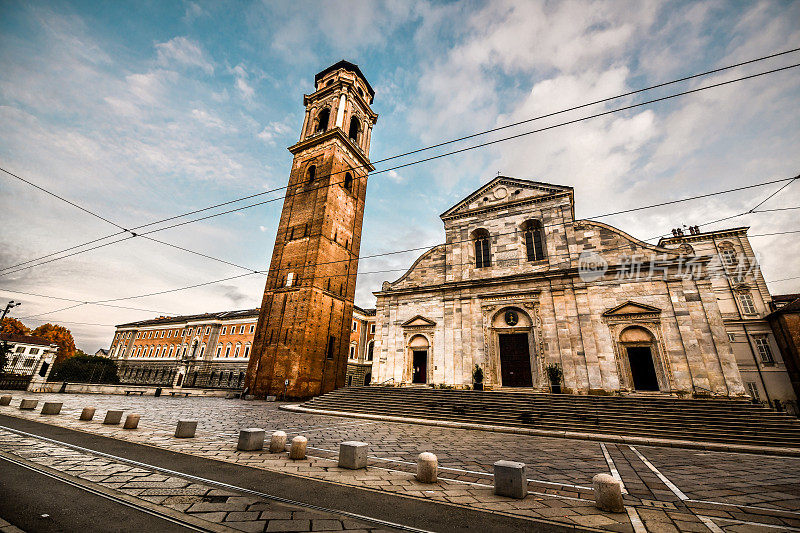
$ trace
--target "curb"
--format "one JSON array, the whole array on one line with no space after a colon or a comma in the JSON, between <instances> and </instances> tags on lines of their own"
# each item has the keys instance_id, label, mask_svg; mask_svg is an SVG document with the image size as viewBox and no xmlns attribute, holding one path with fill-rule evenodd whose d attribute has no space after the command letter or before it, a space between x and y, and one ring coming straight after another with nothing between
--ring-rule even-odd
<instances>
[{"instance_id":1,"label":"curb","mask_svg":"<svg viewBox=\"0 0 800 533\"><path fill-rule=\"evenodd\" d=\"M435 426L457 429L475 430L524 435L608 442L614 443L692 449L711 451L796 457L800 457L800 448L790 448L744 445L673 439L640 437L608 434L536 429L492 425L394 416L307 408L300 405L280 405L279 409L288 411L335 416Z\"/></svg>"}]
</instances>

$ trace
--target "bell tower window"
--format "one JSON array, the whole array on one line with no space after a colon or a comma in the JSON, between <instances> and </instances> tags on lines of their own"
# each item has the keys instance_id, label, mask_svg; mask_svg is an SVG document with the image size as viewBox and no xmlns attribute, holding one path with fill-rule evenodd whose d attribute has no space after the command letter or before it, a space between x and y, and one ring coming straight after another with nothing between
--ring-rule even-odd
<instances>
[{"instance_id":1,"label":"bell tower window","mask_svg":"<svg viewBox=\"0 0 800 533\"><path fill-rule=\"evenodd\" d=\"M314 181L316 177L316 166L314 165L310 165L307 170L306 173L306 181L310 183Z\"/></svg>"},{"instance_id":2,"label":"bell tower window","mask_svg":"<svg viewBox=\"0 0 800 533\"><path fill-rule=\"evenodd\" d=\"M351 118L350 123L348 136L354 143L358 144L358 136L360 128L360 124L358 119L355 116Z\"/></svg>"},{"instance_id":3,"label":"bell tower window","mask_svg":"<svg viewBox=\"0 0 800 533\"><path fill-rule=\"evenodd\" d=\"M343 185L346 190L350 191L352 190L353 180L352 174L350 172L346 172L344 180Z\"/></svg>"},{"instance_id":4,"label":"bell tower window","mask_svg":"<svg viewBox=\"0 0 800 533\"><path fill-rule=\"evenodd\" d=\"M326 108L319 112L316 123L315 133L325 132L328 128L330 117L330 108Z\"/></svg>"}]
</instances>

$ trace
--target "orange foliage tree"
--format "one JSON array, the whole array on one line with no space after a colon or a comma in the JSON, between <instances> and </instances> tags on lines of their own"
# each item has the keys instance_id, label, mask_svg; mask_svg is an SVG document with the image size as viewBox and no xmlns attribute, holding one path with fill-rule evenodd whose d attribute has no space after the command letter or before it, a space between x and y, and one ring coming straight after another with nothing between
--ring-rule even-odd
<instances>
[{"instance_id":1,"label":"orange foliage tree","mask_svg":"<svg viewBox=\"0 0 800 533\"><path fill-rule=\"evenodd\" d=\"M59 346L56 362L59 362L74 356L75 352L75 345L73 337L69 330L62 326L47 323L36 328L31 334L35 336L40 336Z\"/></svg>"},{"instance_id":2,"label":"orange foliage tree","mask_svg":"<svg viewBox=\"0 0 800 533\"><path fill-rule=\"evenodd\" d=\"M7 317L0 324L0 333L5 334L13 334L26 335L30 334L30 329L26 327L23 323L16 319L15 318Z\"/></svg>"}]
</instances>

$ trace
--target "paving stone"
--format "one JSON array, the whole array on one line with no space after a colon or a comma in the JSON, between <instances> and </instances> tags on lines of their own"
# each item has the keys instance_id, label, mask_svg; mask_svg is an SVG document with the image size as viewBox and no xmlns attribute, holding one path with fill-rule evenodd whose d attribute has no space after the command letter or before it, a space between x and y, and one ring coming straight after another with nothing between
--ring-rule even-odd
<instances>
[{"instance_id":1,"label":"paving stone","mask_svg":"<svg viewBox=\"0 0 800 533\"><path fill-rule=\"evenodd\" d=\"M274 531L279 532L303 532L310 531L310 520L302 519L298 520L270 520L267 524L266 531L270 532Z\"/></svg>"}]
</instances>

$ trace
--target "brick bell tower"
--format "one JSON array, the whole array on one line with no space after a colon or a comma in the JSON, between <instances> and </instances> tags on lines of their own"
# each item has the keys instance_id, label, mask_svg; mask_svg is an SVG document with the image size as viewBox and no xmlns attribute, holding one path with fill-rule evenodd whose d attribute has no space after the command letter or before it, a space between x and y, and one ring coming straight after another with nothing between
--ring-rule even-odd
<instances>
[{"instance_id":1,"label":"brick bell tower","mask_svg":"<svg viewBox=\"0 0 800 533\"><path fill-rule=\"evenodd\" d=\"M307 398L344 387L368 172L374 169L369 160L371 131L378 117L370 108L375 93L356 64L340 61L315 75L315 92L304 96L306 111L299 142L288 149L294 156L248 368L245 385L256 398L283 394L286 380L286 394L292 398Z\"/></svg>"}]
</instances>

